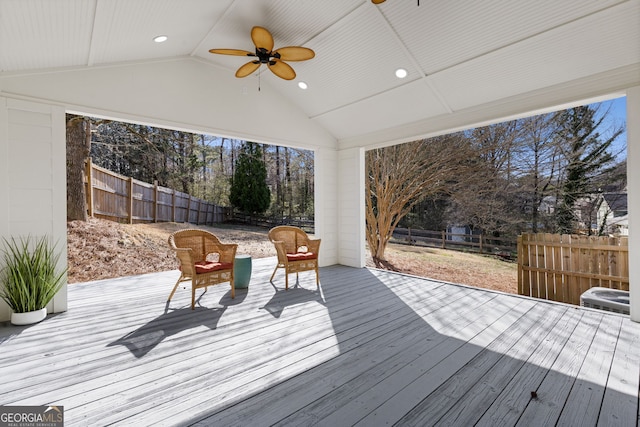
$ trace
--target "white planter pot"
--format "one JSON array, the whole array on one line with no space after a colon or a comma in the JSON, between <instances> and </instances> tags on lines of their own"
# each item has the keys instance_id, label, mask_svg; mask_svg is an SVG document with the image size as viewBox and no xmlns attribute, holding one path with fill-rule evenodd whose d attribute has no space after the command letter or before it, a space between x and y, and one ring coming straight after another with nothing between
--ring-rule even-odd
<instances>
[{"instance_id":1,"label":"white planter pot","mask_svg":"<svg viewBox=\"0 0 640 427\"><path fill-rule=\"evenodd\" d=\"M40 322L46 317L47 313L46 307L39 310L29 312L21 313L15 313L15 312L11 314L11 320L10 320L13 325L28 325Z\"/></svg>"}]
</instances>

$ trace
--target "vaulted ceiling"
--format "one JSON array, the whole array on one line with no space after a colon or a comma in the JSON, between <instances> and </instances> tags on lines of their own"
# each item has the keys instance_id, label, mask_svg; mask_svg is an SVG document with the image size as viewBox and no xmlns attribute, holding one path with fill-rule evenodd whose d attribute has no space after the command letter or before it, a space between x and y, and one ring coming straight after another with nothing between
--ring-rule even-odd
<instances>
[{"instance_id":1,"label":"vaulted ceiling","mask_svg":"<svg viewBox=\"0 0 640 427\"><path fill-rule=\"evenodd\" d=\"M247 58L209 54L211 48L253 49L249 31L256 25L268 28L274 36L276 48L295 44L312 48L317 53L313 60L291 63L298 75L294 81L279 80L263 66L260 73L243 79L247 90L256 90L259 84L269 85L339 142L350 146L365 140L376 142L405 139L443 127L452 128L506 114L517 114L558 103L608 95L640 83L640 0L420 0L388 0L379 6L365 0L0 0L0 78L37 73L179 59L198 62L232 75ZM408 76L401 80L393 74L398 67L408 70ZM151 41L157 35L169 36L164 44ZM307 82L308 90L299 89L298 81Z\"/></svg>"}]
</instances>

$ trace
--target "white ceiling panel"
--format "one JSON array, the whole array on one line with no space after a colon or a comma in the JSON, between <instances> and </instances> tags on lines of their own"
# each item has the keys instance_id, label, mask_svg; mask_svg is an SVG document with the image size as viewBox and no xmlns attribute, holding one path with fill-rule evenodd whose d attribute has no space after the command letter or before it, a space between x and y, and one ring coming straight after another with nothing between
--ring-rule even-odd
<instances>
[{"instance_id":1,"label":"white ceiling panel","mask_svg":"<svg viewBox=\"0 0 640 427\"><path fill-rule=\"evenodd\" d=\"M418 77L419 73L412 65L403 48L383 19L377 8L368 3L363 5L305 44L316 52L316 57L308 62L292 64L301 78L309 83L314 92L314 96L298 95L300 105L309 116L314 117L345 105L360 101L407 83L395 77L394 72L399 66L409 70L409 81Z\"/></svg>"},{"instance_id":2,"label":"white ceiling panel","mask_svg":"<svg viewBox=\"0 0 640 427\"><path fill-rule=\"evenodd\" d=\"M0 5L0 72L86 65L91 39L95 2L83 0L60 0L56 1L44 0L31 1L15 0L1 0Z\"/></svg>"},{"instance_id":3,"label":"white ceiling panel","mask_svg":"<svg viewBox=\"0 0 640 427\"><path fill-rule=\"evenodd\" d=\"M458 110L503 98L603 72L611 68L611 64L621 67L640 62L640 25L637 25L640 14L640 2L627 2L595 15L591 15L548 32L543 33L515 45L509 46L429 77L434 85L454 110Z\"/></svg>"},{"instance_id":4,"label":"white ceiling panel","mask_svg":"<svg viewBox=\"0 0 640 427\"><path fill-rule=\"evenodd\" d=\"M193 49L206 35L215 22L228 6L231 1L185 0L178 2L172 0L98 0L91 54L88 65L185 55L190 54ZM164 34L170 38L164 43L153 43L153 37Z\"/></svg>"},{"instance_id":5,"label":"white ceiling panel","mask_svg":"<svg viewBox=\"0 0 640 427\"><path fill-rule=\"evenodd\" d=\"M313 119L325 127L339 140L365 134L369 134L384 129L387 123L391 121L400 125L420 120L425 118L439 116L448 112L443 106L431 89L421 79L402 86L392 91L388 91L316 117Z\"/></svg>"},{"instance_id":6,"label":"white ceiling panel","mask_svg":"<svg viewBox=\"0 0 640 427\"><path fill-rule=\"evenodd\" d=\"M445 1L435 0L423 0L418 7L410 7L404 2L403 7L397 7L391 2L384 3L380 8L407 47L415 56L425 74L432 74L526 39L558 26L624 1L625 0L585 0L578 3L559 0L504 0L482 1L454 0Z\"/></svg>"}]
</instances>

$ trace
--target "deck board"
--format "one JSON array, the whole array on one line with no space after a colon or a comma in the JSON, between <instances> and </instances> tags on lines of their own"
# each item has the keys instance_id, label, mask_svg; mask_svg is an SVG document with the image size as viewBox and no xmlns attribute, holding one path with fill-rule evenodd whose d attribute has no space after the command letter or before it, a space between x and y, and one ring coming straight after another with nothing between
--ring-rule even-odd
<instances>
[{"instance_id":1,"label":"deck board","mask_svg":"<svg viewBox=\"0 0 640 427\"><path fill-rule=\"evenodd\" d=\"M532 353L546 337L551 327L565 311L564 309L546 310L539 306L535 306L527 313L526 322L522 321L514 324L499 337L485 348L479 355L461 369L444 384L403 417L402 423L408 425L474 425L484 413L477 408L488 408L496 398L497 394L505 387L526 361L527 356Z\"/></svg>"},{"instance_id":2,"label":"deck board","mask_svg":"<svg viewBox=\"0 0 640 427\"><path fill-rule=\"evenodd\" d=\"M633 381L640 379L640 353L638 349L640 345L640 336L637 332L640 328L640 324L624 319L622 323L611 368L598 422L598 426L633 425L638 422L638 400L636 396L638 389L638 381Z\"/></svg>"},{"instance_id":3,"label":"deck board","mask_svg":"<svg viewBox=\"0 0 640 427\"><path fill-rule=\"evenodd\" d=\"M376 270L333 266L320 269L321 289L316 289L314 274L300 273L300 285L285 292L282 272L269 284L274 259L255 259L249 290L238 290L232 301L228 285L213 286L204 294L199 291L196 311L190 309L190 290L181 286L169 304L165 301L178 276L176 271L69 285L69 312L51 316L37 325L22 328L0 323L0 405L32 405L55 404L65 406L65 425L293 425L528 425L635 425L638 418L640 324L630 322L627 317Z\"/></svg>"},{"instance_id":4,"label":"deck board","mask_svg":"<svg viewBox=\"0 0 640 427\"><path fill-rule=\"evenodd\" d=\"M527 406L516 425L525 426L545 426L554 425L560 416L567 398L575 382L578 373L587 355L588 350L591 345L603 316L595 313L585 313L578 326L573 332L567 343L562 349L546 376L536 391L536 397L530 398Z\"/></svg>"},{"instance_id":5,"label":"deck board","mask_svg":"<svg viewBox=\"0 0 640 427\"><path fill-rule=\"evenodd\" d=\"M540 345L526 358L526 362L511 379L509 383L500 390L496 398L478 421L476 425L491 427L515 425L531 400L531 391L537 391L558 355L577 326L582 316L579 310L567 309L562 317Z\"/></svg>"}]
</instances>

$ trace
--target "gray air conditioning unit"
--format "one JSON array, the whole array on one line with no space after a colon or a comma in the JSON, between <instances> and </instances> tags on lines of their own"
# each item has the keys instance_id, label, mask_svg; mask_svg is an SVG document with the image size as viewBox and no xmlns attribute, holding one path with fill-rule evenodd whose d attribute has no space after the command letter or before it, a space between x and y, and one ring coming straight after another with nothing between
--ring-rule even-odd
<instances>
[{"instance_id":1,"label":"gray air conditioning unit","mask_svg":"<svg viewBox=\"0 0 640 427\"><path fill-rule=\"evenodd\" d=\"M619 313L626 314L628 315L630 311L629 306L629 292L625 291L601 287L592 287L580 296L581 306Z\"/></svg>"}]
</instances>

